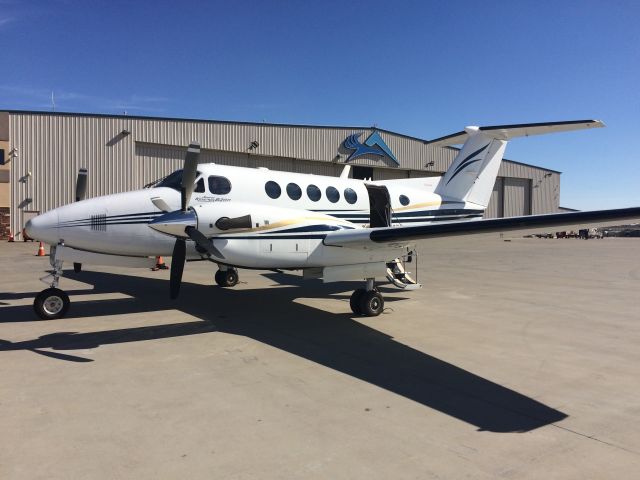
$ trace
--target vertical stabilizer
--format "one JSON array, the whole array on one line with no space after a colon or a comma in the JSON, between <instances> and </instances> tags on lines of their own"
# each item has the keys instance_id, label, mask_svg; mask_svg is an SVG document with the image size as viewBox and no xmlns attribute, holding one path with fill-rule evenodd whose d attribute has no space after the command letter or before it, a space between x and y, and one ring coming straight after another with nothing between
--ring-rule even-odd
<instances>
[{"instance_id":1,"label":"vertical stabilizer","mask_svg":"<svg viewBox=\"0 0 640 480\"><path fill-rule=\"evenodd\" d=\"M463 143L463 146L434 191L445 199L473 203L484 208L488 206L491 195L508 140L515 137L526 136L583 129L604 127L603 122L596 120L580 120L572 121L479 127L466 127L464 131L429 142L431 146L441 146L454 145Z\"/></svg>"},{"instance_id":2,"label":"vertical stabilizer","mask_svg":"<svg viewBox=\"0 0 640 480\"><path fill-rule=\"evenodd\" d=\"M436 188L435 193L446 199L473 203L486 208L488 205L498 171L505 149L507 142L486 136L476 127L467 127L465 130L468 137L462 148Z\"/></svg>"}]
</instances>

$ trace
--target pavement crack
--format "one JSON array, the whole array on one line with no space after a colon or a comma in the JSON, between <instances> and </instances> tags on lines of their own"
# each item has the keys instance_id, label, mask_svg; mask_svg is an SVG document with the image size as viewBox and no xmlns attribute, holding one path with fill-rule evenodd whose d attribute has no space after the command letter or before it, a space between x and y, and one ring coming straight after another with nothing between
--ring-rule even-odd
<instances>
[{"instance_id":1,"label":"pavement crack","mask_svg":"<svg viewBox=\"0 0 640 480\"><path fill-rule=\"evenodd\" d=\"M610 442L605 441L591 435L588 435L554 423L552 426L565 431L569 433L577 435L596 442L604 444L617 449L622 450L635 455L640 455L640 452L635 451Z\"/></svg>"}]
</instances>

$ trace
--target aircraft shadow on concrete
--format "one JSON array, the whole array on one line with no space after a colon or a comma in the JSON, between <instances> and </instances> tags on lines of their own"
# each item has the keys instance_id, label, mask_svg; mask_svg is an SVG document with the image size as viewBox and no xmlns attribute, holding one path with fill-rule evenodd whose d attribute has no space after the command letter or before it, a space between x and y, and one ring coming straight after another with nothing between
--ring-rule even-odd
<instances>
[{"instance_id":1,"label":"aircraft shadow on concrete","mask_svg":"<svg viewBox=\"0 0 640 480\"><path fill-rule=\"evenodd\" d=\"M178 301L168 300L168 280L87 271L77 275L66 271L65 276L95 285L95 289L82 291L88 293L121 292L134 298L130 299L83 301L73 300L69 316L73 318L161 311L177 309L202 320L175 324L108 330L88 333L62 332L42 336L37 339L19 342L0 341L0 351L26 350L60 360L88 362L92 360L61 352L96 348L102 345L125 343L220 332L247 337L367 382L475 426L481 431L504 432L525 432L566 419L566 414L512 390L396 341L391 337L366 325L366 318L353 319L351 315L329 313L295 302L296 298L349 298L348 294L339 294L347 289L347 284L315 285L300 282L298 277L285 274L266 274L287 286L265 290L235 290L184 282ZM8 306L0 309L4 322L32 321L36 319L31 306ZM14 294L0 295L0 300L14 298ZM403 298L386 297L389 303Z\"/></svg>"}]
</instances>

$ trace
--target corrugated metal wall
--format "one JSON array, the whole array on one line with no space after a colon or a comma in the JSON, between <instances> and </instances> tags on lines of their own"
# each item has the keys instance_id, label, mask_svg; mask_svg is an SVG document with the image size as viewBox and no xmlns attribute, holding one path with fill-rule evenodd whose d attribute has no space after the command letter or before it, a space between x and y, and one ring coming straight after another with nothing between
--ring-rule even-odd
<instances>
[{"instance_id":1,"label":"corrugated metal wall","mask_svg":"<svg viewBox=\"0 0 640 480\"><path fill-rule=\"evenodd\" d=\"M503 217L504 205L504 177L497 177L490 200L489 204L484 214L484 218L494 218Z\"/></svg>"},{"instance_id":2,"label":"corrugated metal wall","mask_svg":"<svg viewBox=\"0 0 640 480\"><path fill-rule=\"evenodd\" d=\"M503 213L505 217L527 215L531 214L531 179L512 178L506 177L504 181L503 197L504 201Z\"/></svg>"},{"instance_id":3,"label":"corrugated metal wall","mask_svg":"<svg viewBox=\"0 0 640 480\"><path fill-rule=\"evenodd\" d=\"M338 176L350 152L341 147L343 140L350 134L362 132L362 142L374 129L274 125L94 115L84 115L38 112L9 112L10 145L19 149L18 159L14 157L11 170L12 228L15 232L23 226L23 211L45 211L73 201L76 173L81 166L89 169L88 197L135 189L181 166L185 146L193 140L201 142L204 161L252 167L265 166L271 169ZM375 156L357 158L350 164L375 166L373 178L384 179L434 175L446 171L458 152L452 148L431 147L421 140L385 131L377 130L401 163L399 170L390 160ZM531 179L531 212L538 213L557 211L559 201L559 173L506 161L500 167L499 176ZM254 140L260 145L251 151L249 147ZM505 196L505 210L510 199Z\"/></svg>"}]
</instances>

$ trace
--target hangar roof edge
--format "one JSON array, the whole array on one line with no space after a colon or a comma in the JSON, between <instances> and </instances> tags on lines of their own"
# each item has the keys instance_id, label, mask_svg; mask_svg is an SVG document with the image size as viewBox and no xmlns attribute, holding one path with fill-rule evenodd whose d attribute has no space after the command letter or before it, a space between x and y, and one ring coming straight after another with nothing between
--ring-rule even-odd
<instances>
[{"instance_id":1,"label":"hangar roof edge","mask_svg":"<svg viewBox=\"0 0 640 480\"><path fill-rule=\"evenodd\" d=\"M144 120L163 120L207 123L237 125L261 126L262 125L283 127L342 129L348 130L361 129L366 130L371 129L427 144L431 141L429 140L420 138L373 126L357 126L323 125L296 124L265 122L236 121L226 120L218 120L195 118L171 117L132 115L123 115L99 113L74 112L58 111L54 112L50 111L11 109L0 109L0 112L19 114L28 114L70 116L129 119ZM560 174L563 172L548 168L504 158L503 160L508 162ZM444 146L448 149L459 150L459 148L448 146Z\"/></svg>"}]
</instances>

